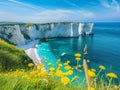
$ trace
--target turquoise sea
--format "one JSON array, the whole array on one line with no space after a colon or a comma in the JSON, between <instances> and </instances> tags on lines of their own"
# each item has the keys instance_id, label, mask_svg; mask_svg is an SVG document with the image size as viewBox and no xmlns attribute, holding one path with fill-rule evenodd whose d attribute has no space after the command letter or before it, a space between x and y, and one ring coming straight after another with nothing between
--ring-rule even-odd
<instances>
[{"instance_id":1,"label":"turquoise sea","mask_svg":"<svg viewBox=\"0 0 120 90\"><path fill-rule=\"evenodd\" d=\"M89 68L93 68L98 69L99 65L103 65L107 68L106 71L109 72L114 72L118 74L119 77L120 75L120 23L94 23L93 32L94 30L94 35L85 36L81 36L78 38L54 38L50 39L40 40L40 43L38 44L38 48L37 50L39 55L43 60L44 63L45 61L46 60L51 63L55 66L56 64L56 60L60 58L62 63L63 63L67 60L70 60L70 64L71 66L75 66L76 65L76 61L74 55L76 53L83 53L83 49L85 45L85 43L88 47L88 55L85 57L90 60L89 67ZM82 60L78 62L82 64ZM81 77L83 77L85 76L81 74Z\"/></svg>"}]
</instances>

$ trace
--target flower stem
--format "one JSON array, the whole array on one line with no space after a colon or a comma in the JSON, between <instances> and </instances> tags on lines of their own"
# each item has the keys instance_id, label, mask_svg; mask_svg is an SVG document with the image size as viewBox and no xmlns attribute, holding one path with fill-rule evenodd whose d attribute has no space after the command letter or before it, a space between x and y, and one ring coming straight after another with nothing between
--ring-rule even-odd
<instances>
[{"instance_id":1,"label":"flower stem","mask_svg":"<svg viewBox=\"0 0 120 90\"><path fill-rule=\"evenodd\" d=\"M83 62L83 64L85 73L86 79L88 86L88 90L91 90L90 77L89 79L88 71L88 67L85 59Z\"/></svg>"},{"instance_id":2,"label":"flower stem","mask_svg":"<svg viewBox=\"0 0 120 90\"><path fill-rule=\"evenodd\" d=\"M112 80L112 78L110 78L107 90L109 90Z\"/></svg>"}]
</instances>

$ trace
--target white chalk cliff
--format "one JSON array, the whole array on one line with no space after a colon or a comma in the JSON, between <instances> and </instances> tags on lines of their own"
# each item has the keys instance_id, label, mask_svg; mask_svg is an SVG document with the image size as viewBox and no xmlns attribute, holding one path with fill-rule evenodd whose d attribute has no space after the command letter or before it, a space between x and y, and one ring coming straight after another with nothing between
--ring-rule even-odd
<instances>
[{"instance_id":1,"label":"white chalk cliff","mask_svg":"<svg viewBox=\"0 0 120 90\"><path fill-rule=\"evenodd\" d=\"M19 25L16 25L12 26L0 26L0 37L6 40L7 40L12 43L17 45L24 44L25 44L25 40L20 30Z\"/></svg>"},{"instance_id":2,"label":"white chalk cliff","mask_svg":"<svg viewBox=\"0 0 120 90\"><path fill-rule=\"evenodd\" d=\"M17 45L21 45L24 44L29 41L32 40L39 38L46 38L61 37L78 37L83 34L83 35L92 34L93 34L93 23L71 23L73 22L69 23L62 22L60 23L54 23L40 24L39 28L38 29L36 25L28 26L30 27L25 27L25 25L12 25L14 26L6 25L0 26L0 37L6 40L8 40L8 41Z\"/></svg>"},{"instance_id":3,"label":"white chalk cliff","mask_svg":"<svg viewBox=\"0 0 120 90\"><path fill-rule=\"evenodd\" d=\"M44 36L42 36L46 38L55 37L78 37L82 34L93 34L92 27L93 27L93 23L83 24L85 23L59 23L58 25L51 28L52 29L47 30Z\"/></svg>"}]
</instances>

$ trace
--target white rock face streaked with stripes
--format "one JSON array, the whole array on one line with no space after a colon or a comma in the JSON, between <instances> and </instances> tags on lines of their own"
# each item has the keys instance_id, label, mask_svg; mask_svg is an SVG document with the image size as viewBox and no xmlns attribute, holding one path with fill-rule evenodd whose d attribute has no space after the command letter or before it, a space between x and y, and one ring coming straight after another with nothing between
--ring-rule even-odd
<instances>
[{"instance_id":1,"label":"white rock face streaked with stripes","mask_svg":"<svg viewBox=\"0 0 120 90\"><path fill-rule=\"evenodd\" d=\"M0 38L7 40L12 43L16 44L17 45L25 44L26 41L25 40L23 34L22 34L20 29L19 26L20 25L15 25L13 26L0 26Z\"/></svg>"},{"instance_id":2,"label":"white rock face streaked with stripes","mask_svg":"<svg viewBox=\"0 0 120 90\"><path fill-rule=\"evenodd\" d=\"M59 37L78 37L82 34L86 35L89 34L93 34L93 29L92 31L93 25L93 23L59 23L55 26L54 24L54 27L51 28L51 27L50 25L48 26L46 24L46 27L44 26L44 29L42 26L40 29L42 36L41 34L40 38L44 38ZM47 28L47 27L50 27L50 28Z\"/></svg>"},{"instance_id":3,"label":"white rock face streaked with stripes","mask_svg":"<svg viewBox=\"0 0 120 90\"><path fill-rule=\"evenodd\" d=\"M37 30L37 26L36 25L28 26L30 27L25 27L25 25L21 25L5 26L6 25L2 26L1 24L0 29L0 37L1 37L17 45L22 45L32 40L40 38L47 38L62 37L79 37L81 35L86 35L93 34L93 25L95 24L91 23L81 23L65 22L62 22L58 23L51 23L41 24L39 28Z\"/></svg>"}]
</instances>

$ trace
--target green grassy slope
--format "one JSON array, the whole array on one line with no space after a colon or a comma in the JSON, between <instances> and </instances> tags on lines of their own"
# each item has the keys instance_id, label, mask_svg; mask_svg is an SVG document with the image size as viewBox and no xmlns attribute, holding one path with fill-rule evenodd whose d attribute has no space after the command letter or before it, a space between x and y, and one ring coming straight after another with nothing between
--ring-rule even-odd
<instances>
[{"instance_id":1,"label":"green grassy slope","mask_svg":"<svg viewBox=\"0 0 120 90\"><path fill-rule=\"evenodd\" d=\"M33 61L25 54L25 52L21 49L16 48L14 45L9 44L2 40L0 40L0 71L4 71L15 70L17 68L24 68L25 69L26 68L28 63L29 63Z\"/></svg>"}]
</instances>

